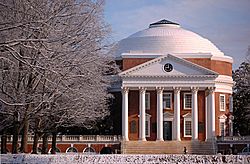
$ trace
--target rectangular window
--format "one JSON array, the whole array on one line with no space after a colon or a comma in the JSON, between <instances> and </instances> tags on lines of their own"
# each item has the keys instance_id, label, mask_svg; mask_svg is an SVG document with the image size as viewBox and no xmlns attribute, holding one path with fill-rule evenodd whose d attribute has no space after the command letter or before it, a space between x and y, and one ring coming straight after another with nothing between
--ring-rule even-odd
<instances>
[{"instance_id":1,"label":"rectangular window","mask_svg":"<svg viewBox=\"0 0 250 164\"><path fill-rule=\"evenodd\" d=\"M172 95L171 93L163 93L163 109L171 109Z\"/></svg>"},{"instance_id":2,"label":"rectangular window","mask_svg":"<svg viewBox=\"0 0 250 164\"><path fill-rule=\"evenodd\" d=\"M185 120L184 123L185 123L184 128L185 128L184 133L184 137L191 137L192 133L192 127L191 129L192 124L191 126L192 122L188 120Z\"/></svg>"},{"instance_id":3,"label":"rectangular window","mask_svg":"<svg viewBox=\"0 0 250 164\"><path fill-rule=\"evenodd\" d=\"M192 94L188 93L184 93L184 109L192 109Z\"/></svg>"},{"instance_id":4,"label":"rectangular window","mask_svg":"<svg viewBox=\"0 0 250 164\"><path fill-rule=\"evenodd\" d=\"M146 110L150 110L150 93L146 93L145 96L145 106Z\"/></svg>"},{"instance_id":5,"label":"rectangular window","mask_svg":"<svg viewBox=\"0 0 250 164\"><path fill-rule=\"evenodd\" d=\"M220 95L220 102L219 100L220 104L220 111L225 111L225 95L221 94Z\"/></svg>"},{"instance_id":6,"label":"rectangular window","mask_svg":"<svg viewBox=\"0 0 250 164\"><path fill-rule=\"evenodd\" d=\"M148 122L149 121L146 121L145 126L146 130L145 128L145 135L148 136L149 135Z\"/></svg>"},{"instance_id":7,"label":"rectangular window","mask_svg":"<svg viewBox=\"0 0 250 164\"><path fill-rule=\"evenodd\" d=\"M225 136L225 122L220 122L220 132L221 136Z\"/></svg>"},{"instance_id":8,"label":"rectangular window","mask_svg":"<svg viewBox=\"0 0 250 164\"><path fill-rule=\"evenodd\" d=\"M150 123L151 125L150 119L151 115L147 114L146 113L145 127L145 135L146 137L150 137Z\"/></svg>"}]
</instances>

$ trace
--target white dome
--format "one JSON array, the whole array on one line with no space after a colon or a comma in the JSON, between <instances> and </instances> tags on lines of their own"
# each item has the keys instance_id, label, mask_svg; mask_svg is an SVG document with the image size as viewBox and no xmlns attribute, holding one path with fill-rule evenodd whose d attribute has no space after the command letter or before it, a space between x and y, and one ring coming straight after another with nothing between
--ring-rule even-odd
<instances>
[{"instance_id":1,"label":"white dome","mask_svg":"<svg viewBox=\"0 0 250 164\"><path fill-rule=\"evenodd\" d=\"M118 42L118 46L117 48L116 55L119 57L122 53L126 53L135 52L143 54L144 53L154 53L175 54L179 54L206 53L210 53L214 56L224 56L223 52L220 51L213 43L197 34L193 32L184 29L179 26L179 24L175 23L165 20L160 21L152 24L146 29L138 32Z\"/></svg>"}]
</instances>

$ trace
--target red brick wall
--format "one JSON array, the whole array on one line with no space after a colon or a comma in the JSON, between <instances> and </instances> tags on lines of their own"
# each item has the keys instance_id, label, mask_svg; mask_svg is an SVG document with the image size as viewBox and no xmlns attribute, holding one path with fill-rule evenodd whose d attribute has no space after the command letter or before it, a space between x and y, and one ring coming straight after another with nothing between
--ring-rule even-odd
<instances>
[{"instance_id":1,"label":"red brick wall","mask_svg":"<svg viewBox=\"0 0 250 164\"><path fill-rule=\"evenodd\" d=\"M139 117L138 119L139 111L139 92L137 91L129 91L129 99L128 110L129 108L128 112L129 118L128 116L129 124L128 123L129 138L131 140L138 140L139 138ZM136 125L137 129L136 133L131 133L130 130L130 126L132 121L136 121Z\"/></svg>"},{"instance_id":2,"label":"red brick wall","mask_svg":"<svg viewBox=\"0 0 250 164\"><path fill-rule=\"evenodd\" d=\"M150 127L150 137L145 138L149 141L155 141L157 136L157 112L156 114L157 108L157 96L156 91L148 91L150 94L150 110L146 110L146 114L147 113L151 115L150 122L151 126Z\"/></svg>"},{"instance_id":3,"label":"red brick wall","mask_svg":"<svg viewBox=\"0 0 250 164\"><path fill-rule=\"evenodd\" d=\"M205 58L206 59L194 58L184 58L187 60L194 63L202 66L209 69L214 71L220 74L221 75L225 75L232 76L232 64L228 62L222 61L218 61Z\"/></svg>"},{"instance_id":4,"label":"red brick wall","mask_svg":"<svg viewBox=\"0 0 250 164\"><path fill-rule=\"evenodd\" d=\"M139 138L139 117L138 119L139 111L139 91L130 91L129 94L129 139L132 140L138 140ZM150 133L150 137L145 138L149 141L155 141L157 136L157 96L156 91L148 91L146 92L150 92L150 110L146 110L146 113L150 114L151 118L150 122L151 124L150 128L151 135ZM199 91L198 94L198 119L199 123L202 123L203 127L203 132L199 132L198 136L200 141L201 140L205 140L205 111L205 91ZM189 91L182 91L180 95L181 99L180 103L181 113L180 120L181 118L181 139L184 140L189 140L192 138L190 137L184 137L184 129L183 127L184 123L184 119L182 116L187 113L191 113L193 111L184 109L184 106L183 101L184 93L192 93ZM130 133L130 124L134 119L137 123L137 133ZM165 91L167 92L171 92L172 94L172 106L170 110L168 109L164 109L164 112L169 111L167 112L174 113L174 95L173 91Z\"/></svg>"},{"instance_id":5,"label":"red brick wall","mask_svg":"<svg viewBox=\"0 0 250 164\"><path fill-rule=\"evenodd\" d=\"M133 67L141 64L146 62L150 60L152 60L152 58L124 58L122 64L123 64L122 69L123 67L123 71Z\"/></svg>"},{"instance_id":6,"label":"red brick wall","mask_svg":"<svg viewBox=\"0 0 250 164\"><path fill-rule=\"evenodd\" d=\"M88 147L88 144L82 143L76 143L72 145L74 146L72 147L74 147L79 151L77 152L82 153L85 148ZM58 142L57 147L60 149L61 153L65 153L67 149L67 148L71 147L71 144L67 143L59 143ZM94 148L95 152L100 153L101 149L106 146L105 145L105 144L91 144L90 147ZM121 147L117 144L106 144L106 145L107 147L111 147L113 150L114 152L114 149L118 149ZM9 143L8 142L7 147L7 148L10 153L12 149L12 145ZM28 152L31 153L32 151L32 144L28 144ZM48 144L48 151L50 150L51 146L51 144ZM42 148L42 144L41 145L40 143L38 147Z\"/></svg>"},{"instance_id":7,"label":"red brick wall","mask_svg":"<svg viewBox=\"0 0 250 164\"><path fill-rule=\"evenodd\" d=\"M213 60L206 58L186 58L184 59L194 63L204 67L212 70L220 74L221 75L225 75L232 76L232 64L228 62L223 61L219 61ZM124 58L122 62L123 64L122 69L123 67L123 71L141 64L146 62L150 60L152 60L152 58Z\"/></svg>"},{"instance_id":8,"label":"red brick wall","mask_svg":"<svg viewBox=\"0 0 250 164\"><path fill-rule=\"evenodd\" d=\"M219 119L220 116L224 114L227 116L228 116L230 112L229 105L229 98L231 94L216 92L215 95L215 132L216 136L219 136L220 134ZM225 96L226 110L224 111L220 111L220 103L219 98L220 94L224 94ZM229 129L226 129L226 135L228 130ZM225 123L227 124L227 122ZM229 125L225 125L227 126Z\"/></svg>"}]
</instances>

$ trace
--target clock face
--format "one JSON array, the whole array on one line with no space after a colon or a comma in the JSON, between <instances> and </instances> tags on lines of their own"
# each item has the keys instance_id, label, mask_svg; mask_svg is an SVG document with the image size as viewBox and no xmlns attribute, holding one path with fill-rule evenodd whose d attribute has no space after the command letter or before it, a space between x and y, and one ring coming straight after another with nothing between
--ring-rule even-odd
<instances>
[{"instance_id":1,"label":"clock face","mask_svg":"<svg viewBox=\"0 0 250 164\"><path fill-rule=\"evenodd\" d=\"M168 63L167 62L164 66L164 70L167 72L171 72L173 69L173 68L172 64Z\"/></svg>"}]
</instances>

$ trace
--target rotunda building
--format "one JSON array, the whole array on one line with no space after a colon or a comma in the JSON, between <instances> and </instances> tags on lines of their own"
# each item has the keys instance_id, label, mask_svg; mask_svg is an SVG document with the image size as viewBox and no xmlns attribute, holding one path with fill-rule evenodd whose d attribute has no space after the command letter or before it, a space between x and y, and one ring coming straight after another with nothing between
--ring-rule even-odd
<instances>
[{"instance_id":1,"label":"rotunda building","mask_svg":"<svg viewBox=\"0 0 250 164\"><path fill-rule=\"evenodd\" d=\"M232 65L233 61L231 57L227 56L220 50L209 40L191 31L184 29L177 23L166 20L162 20L158 22L150 24L148 28L135 33L117 43L116 60L120 64L122 72L118 75L121 80L121 94L122 132L123 140L127 143L125 152L132 153L134 152L129 150L129 142L134 145L140 141L144 141L144 146L151 142L164 144L173 141L180 143L185 141L207 142L214 141L215 137L232 135L232 88L233 84L232 75ZM167 153L165 152L153 152L156 153Z\"/></svg>"}]
</instances>

